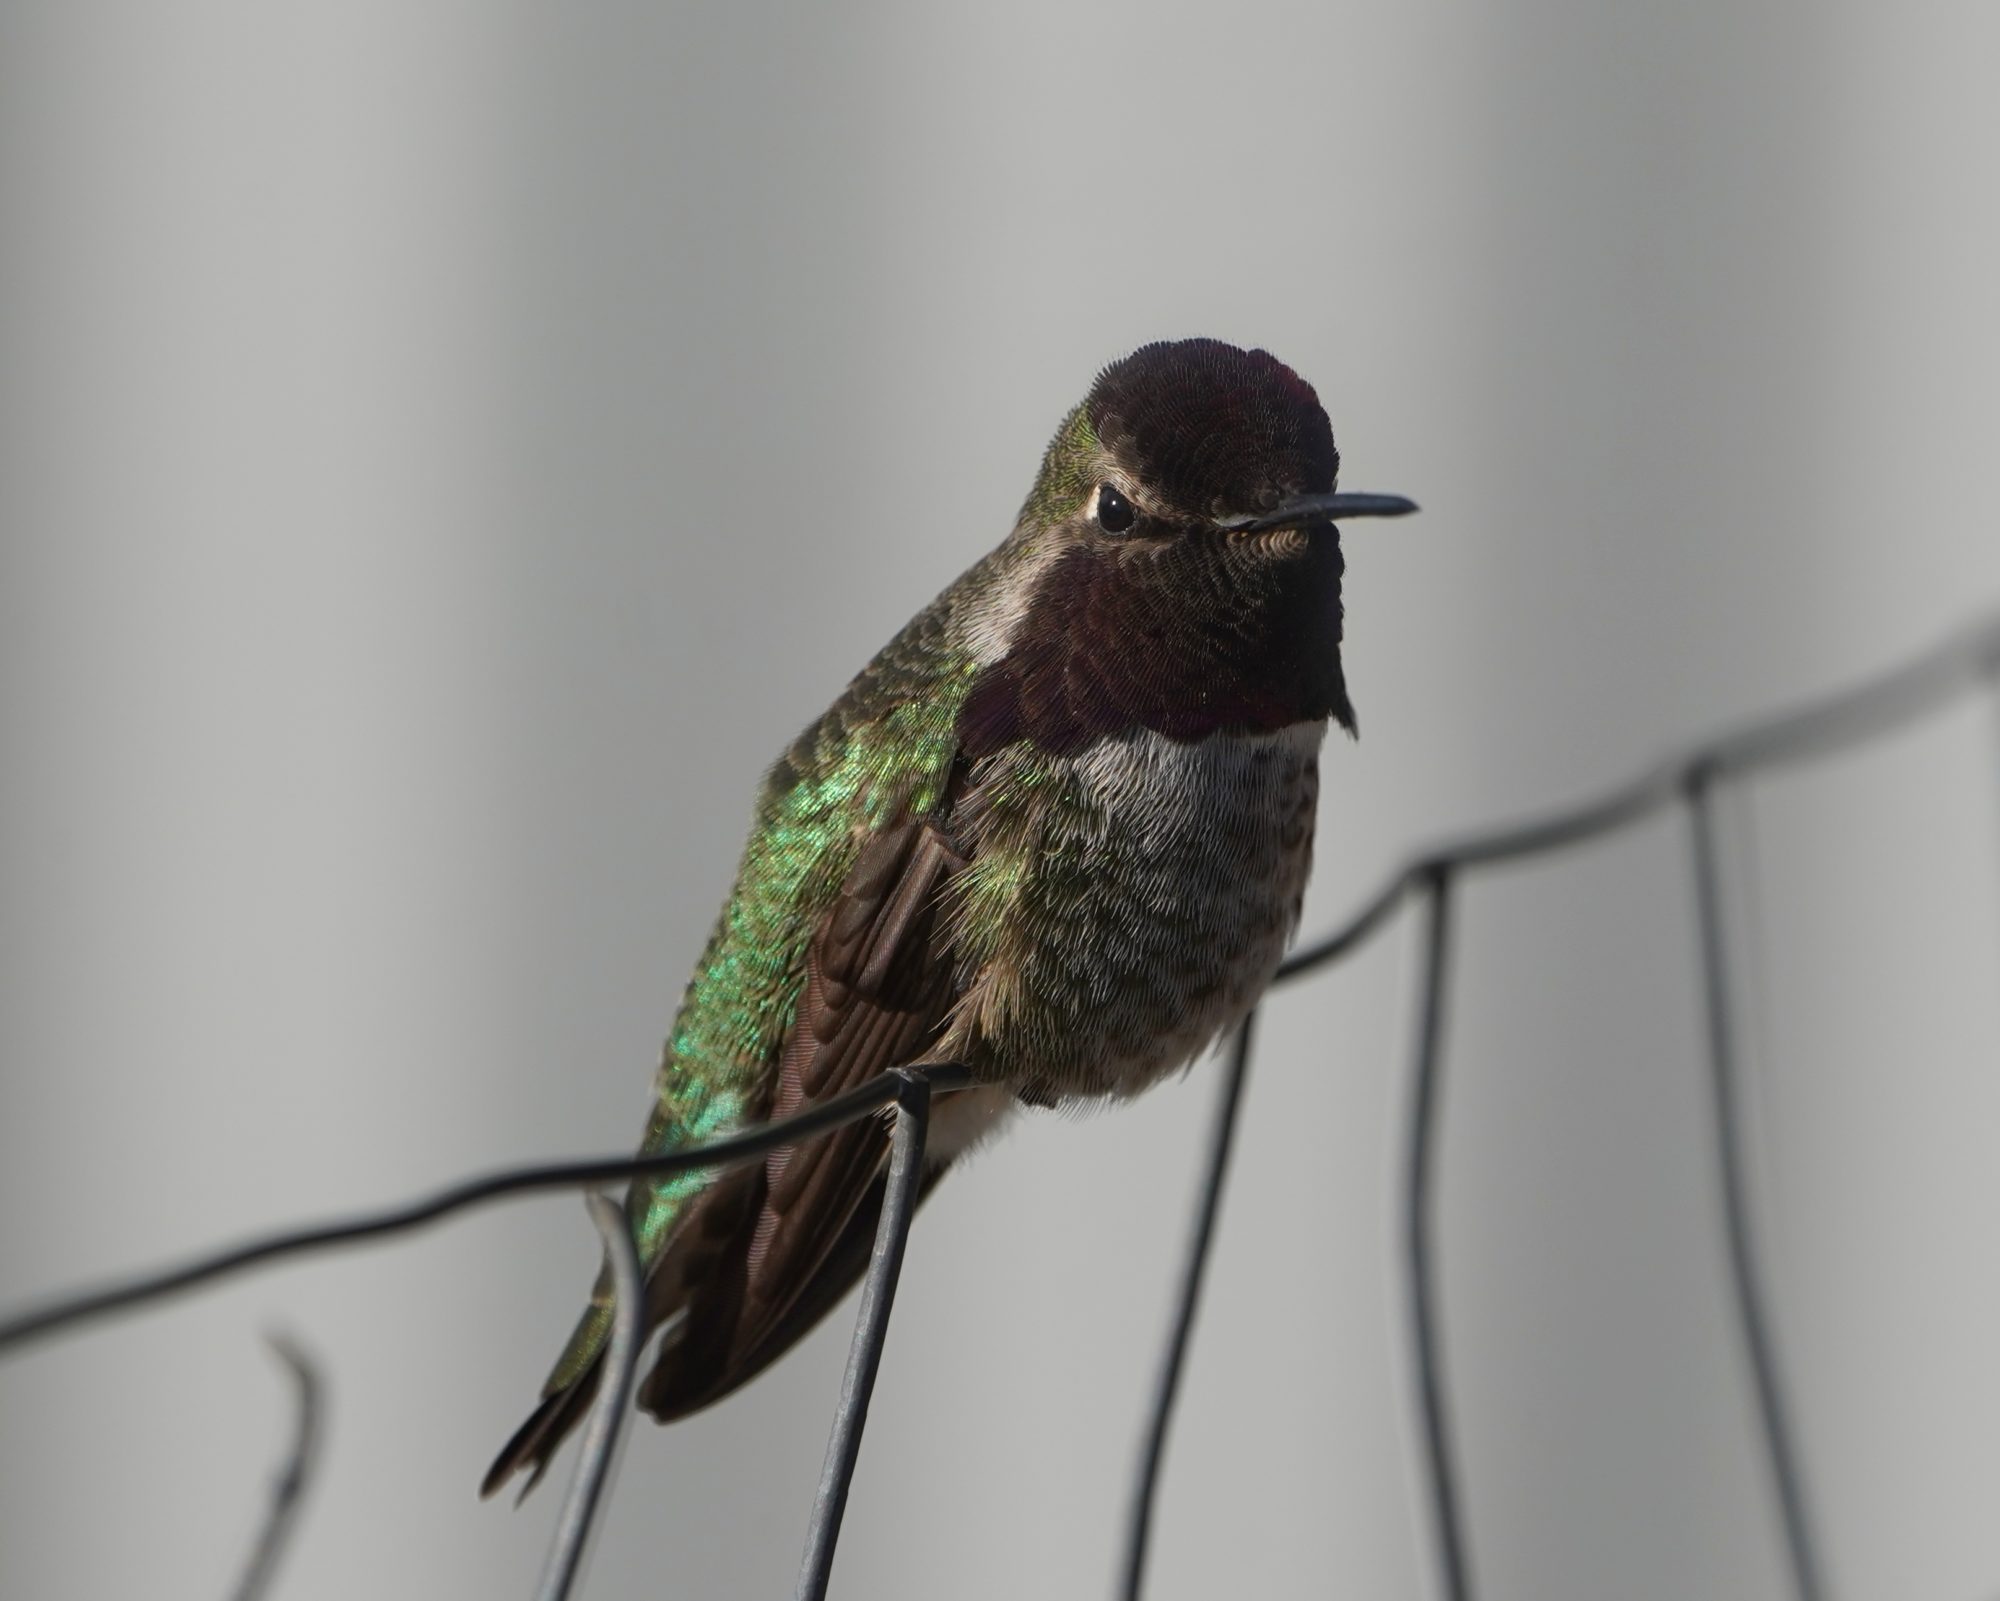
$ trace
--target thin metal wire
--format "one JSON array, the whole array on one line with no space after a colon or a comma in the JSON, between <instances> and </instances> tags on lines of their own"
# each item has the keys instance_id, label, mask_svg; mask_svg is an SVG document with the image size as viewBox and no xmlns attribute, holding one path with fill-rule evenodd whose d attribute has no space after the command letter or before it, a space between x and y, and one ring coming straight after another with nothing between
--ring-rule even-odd
<instances>
[{"instance_id":1,"label":"thin metal wire","mask_svg":"<svg viewBox=\"0 0 2000 1601\"><path fill-rule=\"evenodd\" d=\"M903 1260L920 1189L933 1083L920 1071L895 1070L901 1082L896 1098L896 1123L880 1221L872 1249L838 1407L808 1530L796 1601L824 1601Z\"/></svg>"},{"instance_id":2,"label":"thin metal wire","mask_svg":"<svg viewBox=\"0 0 2000 1601\"><path fill-rule=\"evenodd\" d=\"M1279 970L1273 983L1291 982L1344 956L1376 932L1407 892L1440 867L1473 867L1518 860L1574 845L1632 824L1677 802L1696 772L1719 778L1805 759L1856 743L1872 733L1902 724L1982 679L2000 677L2000 616L1958 634L1894 670L1856 686L1699 743L1603 795L1529 821L1471 835L1421 854L1402 866L1336 930L1296 952Z\"/></svg>"},{"instance_id":3,"label":"thin metal wire","mask_svg":"<svg viewBox=\"0 0 2000 1601\"><path fill-rule=\"evenodd\" d=\"M1736 1074L1736 1043L1711 774L1697 771L1687 786L1705 1015L1710 1057L1713 1125L1733 1290L1740 1328L1750 1362L1769 1471L1778 1508L1793 1590L1799 1601L1820 1601L1823 1591L1802 1473L1760 1280L1746 1176Z\"/></svg>"},{"instance_id":4,"label":"thin metal wire","mask_svg":"<svg viewBox=\"0 0 2000 1601\"><path fill-rule=\"evenodd\" d=\"M1438 1278L1434 1245L1436 1202L1435 1151L1439 1112L1452 923L1453 870L1439 865L1425 883L1425 912L1411 1098L1404 1215L1407 1290L1426 1478L1444 1597L1449 1601L1471 1601L1473 1586L1464 1532L1438 1313Z\"/></svg>"},{"instance_id":5,"label":"thin metal wire","mask_svg":"<svg viewBox=\"0 0 2000 1601\"><path fill-rule=\"evenodd\" d=\"M596 1400L585 1428L578 1462L547 1555L536 1601L567 1601L584 1559L616 1451L632 1412L631 1398L645 1332L645 1299L641 1265L625 1210L604 1195L592 1193L585 1203L605 1246L614 1285L613 1319Z\"/></svg>"},{"instance_id":6,"label":"thin metal wire","mask_svg":"<svg viewBox=\"0 0 2000 1601\"><path fill-rule=\"evenodd\" d=\"M1120 1594L1128 1601L1137 1601L1143 1591L1152 1522L1169 1429L1189 1348L1228 1172L1250 1060L1256 1014L1254 1008L1243 1020L1235 1034L1212 1119L1203 1179L1175 1306L1174 1321L1156 1385L1129 1520Z\"/></svg>"},{"instance_id":7,"label":"thin metal wire","mask_svg":"<svg viewBox=\"0 0 2000 1601\"><path fill-rule=\"evenodd\" d=\"M1989 764L1990 792L1995 805L1995 821L2000 824L2000 653L1997 653L1988 676L1986 700L1988 714L1989 740Z\"/></svg>"},{"instance_id":8,"label":"thin metal wire","mask_svg":"<svg viewBox=\"0 0 2000 1601\"><path fill-rule=\"evenodd\" d=\"M298 1343L283 1333L267 1335L269 1346L292 1379L295 1401L292 1440L273 1487L267 1512L231 1601L259 1601L268 1591L281 1556L297 1524L318 1461L323 1384L316 1364Z\"/></svg>"},{"instance_id":9,"label":"thin metal wire","mask_svg":"<svg viewBox=\"0 0 2000 1601\"><path fill-rule=\"evenodd\" d=\"M575 1188L643 1176L653 1177L732 1165L855 1121L898 1099L908 1070L899 1068L789 1117L707 1145L650 1157L606 1158L512 1168L465 1180L405 1205L281 1231L201 1256L179 1266L117 1279L98 1288L69 1295L0 1322L0 1354L34 1339L119 1311L167 1298L269 1261L409 1231L489 1200L536 1191ZM971 1081L968 1069L956 1063L921 1069L935 1090L960 1088Z\"/></svg>"}]
</instances>

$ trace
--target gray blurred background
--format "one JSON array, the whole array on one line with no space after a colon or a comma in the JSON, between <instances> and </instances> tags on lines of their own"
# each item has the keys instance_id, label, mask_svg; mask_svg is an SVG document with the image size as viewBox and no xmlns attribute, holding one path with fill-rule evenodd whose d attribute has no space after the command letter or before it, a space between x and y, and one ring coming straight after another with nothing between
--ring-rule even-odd
<instances>
[{"instance_id":1,"label":"gray blurred background","mask_svg":"<svg viewBox=\"0 0 2000 1601\"><path fill-rule=\"evenodd\" d=\"M896 626L1007 529L1049 432L1101 364L1146 339L1201 333L1271 347L1319 386L1355 487L1412 493L1424 516L1349 534L1349 670L1365 738L1330 744L1309 931L1330 926L1416 843L1587 792L1686 737L1874 670L2000 602L1992 465L2000 353L1999 10L1982 6L919 5L6 4L0 25L0 1284L6 1304L283 1221L378 1202L510 1160L626 1149L639 1131L660 1035L731 871L757 773ZM1444 1288L1475 1558L1488 1595L1550 1600L1777 1597L1783 1581L1718 1244L1682 828L1673 821L1468 890L1443 1147ZM1975 701L1873 748L1731 797L1735 930L1756 986L1748 1026L1757 1200L1835 1596L1973 1601L2000 1587L2000 1075L2000 822L1991 713ZM235 1574L289 1424L262 1330L296 1330L333 1381L326 1471L282 1583L286 1597L525 1595L557 1503L480 1504L476 1477L531 1398L596 1260L580 1205L516 1202L402 1244L274 1272L0 1365L0 1591L11 1597L216 1596ZM1124 1111L1029 1121L941 1190L916 1232L834 1586L844 1596L1001 1598L1105 1593L1215 1076L1211 1064ZM1432 1582L1415 1495L1392 1202L1411 1006L1410 925L1272 1007L1163 1498L1152 1594L1418 1598ZM767 1379L681 1428L634 1432L589 1593L746 1598L788 1593L848 1333L845 1313Z\"/></svg>"}]
</instances>

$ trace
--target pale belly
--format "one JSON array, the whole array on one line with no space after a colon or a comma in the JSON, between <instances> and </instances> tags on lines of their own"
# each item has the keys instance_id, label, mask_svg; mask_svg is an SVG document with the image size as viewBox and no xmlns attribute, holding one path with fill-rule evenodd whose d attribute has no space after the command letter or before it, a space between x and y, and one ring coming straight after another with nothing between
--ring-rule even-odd
<instances>
[{"instance_id":1,"label":"pale belly","mask_svg":"<svg viewBox=\"0 0 2000 1601\"><path fill-rule=\"evenodd\" d=\"M1020 892L1012 958L992 980L973 1051L983 1074L1013 1083L1030 1100L1131 1095L1178 1068L1243 1015L1262 993L1296 927L1310 862L1324 724L1310 723L1262 736L1217 736L1186 744L1146 731L1111 739L1064 763L1068 804L1049 809Z\"/></svg>"}]
</instances>

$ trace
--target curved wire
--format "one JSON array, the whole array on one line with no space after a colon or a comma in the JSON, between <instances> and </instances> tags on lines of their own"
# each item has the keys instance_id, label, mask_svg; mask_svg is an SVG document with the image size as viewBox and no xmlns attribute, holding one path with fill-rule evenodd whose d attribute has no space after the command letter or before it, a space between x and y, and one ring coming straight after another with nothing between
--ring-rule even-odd
<instances>
[{"instance_id":1,"label":"curved wire","mask_svg":"<svg viewBox=\"0 0 2000 1601\"><path fill-rule=\"evenodd\" d=\"M274 1485L267 1513L242 1574L232 1595L232 1601L258 1601L267 1593L281 1555L300 1517L318 1460L323 1384L316 1365L302 1347L287 1334L274 1333L266 1337L270 1347L293 1381L295 1403L292 1441Z\"/></svg>"},{"instance_id":2,"label":"curved wire","mask_svg":"<svg viewBox=\"0 0 2000 1601\"><path fill-rule=\"evenodd\" d=\"M1155 1503L1165 1456L1168 1433L1190 1344L1230 1161L1249 1064L1256 1013L1253 1008L1236 1031L1212 1120L1204 1175L1175 1305L1174 1321L1156 1384L1129 1517L1120 1595L1127 1601L1137 1601L1142 1594Z\"/></svg>"},{"instance_id":3,"label":"curved wire","mask_svg":"<svg viewBox=\"0 0 2000 1601\"><path fill-rule=\"evenodd\" d=\"M34 1339L126 1308L168 1297L269 1261L411 1230L494 1198L543 1190L566 1189L643 1176L658 1176L734 1164L860 1119L899 1098L910 1069L897 1069L792 1116L707 1145L650 1157L607 1158L506 1169L460 1182L418 1200L382 1210L285 1230L199 1257L180 1266L119 1279L0 1321L0 1353ZM942 1064L920 1070L935 1090L958 1088L970 1083L970 1071L960 1064Z\"/></svg>"},{"instance_id":4,"label":"curved wire","mask_svg":"<svg viewBox=\"0 0 2000 1601\"><path fill-rule=\"evenodd\" d=\"M1910 719L1981 679L2000 676L2000 616L1968 629L1884 675L1693 745L1628 782L1574 806L1519 823L1463 837L1411 858L1334 931L1295 952L1279 969L1273 984L1287 983L1337 960L1375 934L1408 891L1441 868L1473 867L1539 855L1615 831L1678 802L1696 775L1718 778L1818 756Z\"/></svg>"},{"instance_id":5,"label":"curved wire","mask_svg":"<svg viewBox=\"0 0 2000 1601\"><path fill-rule=\"evenodd\" d=\"M586 1207L603 1240L612 1275L614 1295L613 1318L597 1397L585 1428L578 1462L547 1555L536 1601L567 1601L583 1560L615 1454L631 1414L631 1397L645 1331L645 1300L641 1264L624 1209L606 1197L595 1193L586 1196Z\"/></svg>"}]
</instances>

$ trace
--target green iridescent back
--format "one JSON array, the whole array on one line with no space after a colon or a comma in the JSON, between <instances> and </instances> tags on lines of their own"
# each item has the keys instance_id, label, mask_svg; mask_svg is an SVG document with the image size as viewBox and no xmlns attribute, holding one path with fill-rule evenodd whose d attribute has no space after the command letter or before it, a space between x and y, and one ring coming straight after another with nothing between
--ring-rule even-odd
<instances>
[{"instance_id":1,"label":"green iridescent back","mask_svg":"<svg viewBox=\"0 0 2000 1601\"><path fill-rule=\"evenodd\" d=\"M794 742L766 776L738 877L684 995L658 1071L658 1096L640 1152L655 1155L716 1139L767 1116L777 1063L805 982L807 946L846 879L867 833L887 822L937 804L957 751L956 721L976 667L955 626L963 597L988 558L917 616L865 667L836 703ZM655 1263L688 1203L712 1177L695 1173L631 1185L625 1202L642 1262ZM585 1373L609 1332L611 1286L602 1273L589 1306L547 1383L546 1394L566 1387Z\"/></svg>"}]
</instances>

